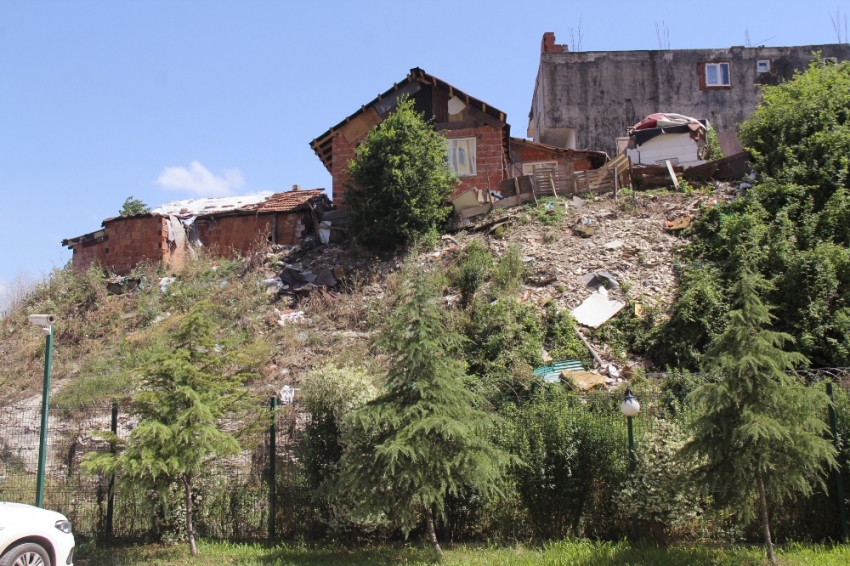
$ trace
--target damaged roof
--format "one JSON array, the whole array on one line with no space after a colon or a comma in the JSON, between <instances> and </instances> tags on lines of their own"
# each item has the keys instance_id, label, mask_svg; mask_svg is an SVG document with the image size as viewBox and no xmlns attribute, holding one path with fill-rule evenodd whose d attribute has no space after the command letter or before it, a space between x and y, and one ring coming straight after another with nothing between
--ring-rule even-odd
<instances>
[{"instance_id":1,"label":"damaged roof","mask_svg":"<svg viewBox=\"0 0 850 566\"><path fill-rule=\"evenodd\" d=\"M468 105L472 106L501 122L505 124L505 134L504 145L507 150L509 142L509 127L506 122L506 114L500 110L427 73L419 67L411 69L407 77L386 91L322 134L310 142L311 147L325 166L327 170L331 173L332 153L332 138L339 134L339 130L354 119L372 109L376 110L380 118L379 123L395 108L400 97L406 95L413 97L420 89L422 85L434 86L448 91L450 97L456 96ZM426 119L430 118L426 112Z\"/></svg>"},{"instance_id":2,"label":"damaged roof","mask_svg":"<svg viewBox=\"0 0 850 566\"><path fill-rule=\"evenodd\" d=\"M565 155L587 155L595 166L601 166L610 159L606 152L586 149L582 150L578 150L563 148L522 138L511 137L510 142L512 146L517 145L522 145L548 152Z\"/></svg>"},{"instance_id":3,"label":"damaged roof","mask_svg":"<svg viewBox=\"0 0 850 566\"><path fill-rule=\"evenodd\" d=\"M142 218L173 215L179 217L210 217L226 215L283 212L294 211L304 204L328 197L323 188L303 190L295 190L277 193L265 192L253 195L213 198L189 199L177 201L171 201L153 209L148 213L129 216L125 215L107 218L102 223L103 227L110 222L132 218ZM102 229L84 235L63 240L61 245L70 247L80 243L87 242L103 236Z\"/></svg>"}]
</instances>

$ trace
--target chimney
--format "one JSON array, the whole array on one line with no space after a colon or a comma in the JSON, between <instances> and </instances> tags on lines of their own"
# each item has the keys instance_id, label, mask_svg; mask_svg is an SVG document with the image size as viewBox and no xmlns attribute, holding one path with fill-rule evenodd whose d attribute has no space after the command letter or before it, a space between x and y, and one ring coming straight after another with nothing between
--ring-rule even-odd
<instances>
[{"instance_id":1,"label":"chimney","mask_svg":"<svg viewBox=\"0 0 850 566\"><path fill-rule=\"evenodd\" d=\"M554 42L556 41L554 32L544 32L541 45L541 53L554 52L561 52L565 51L564 46L562 45L558 45Z\"/></svg>"},{"instance_id":2,"label":"chimney","mask_svg":"<svg viewBox=\"0 0 850 566\"><path fill-rule=\"evenodd\" d=\"M301 189L300 185L296 184L292 186L292 191L295 192L300 191Z\"/></svg>"}]
</instances>

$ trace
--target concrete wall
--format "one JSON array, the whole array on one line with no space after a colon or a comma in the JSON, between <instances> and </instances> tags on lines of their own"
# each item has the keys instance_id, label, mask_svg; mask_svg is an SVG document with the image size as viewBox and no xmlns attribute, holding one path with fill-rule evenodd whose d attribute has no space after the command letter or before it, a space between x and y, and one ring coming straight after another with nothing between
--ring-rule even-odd
<instances>
[{"instance_id":1,"label":"concrete wall","mask_svg":"<svg viewBox=\"0 0 850 566\"><path fill-rule=\"evenodd\" d=\"M820 51L823 57L837 57L838 61L850 60L850 45L844 44L774 48L743 48L657 51L569 52L566 46L554 44L554 35L544 38L539 68L534 90L529 127L535 141L565 148L570 129L575 128L575 144L577 149L603 150L614 156L616 150L615 137L625 135L625 128L656 112L670 112L708 119L718 131L734 129L753 112L760 99L760 84L776 84L792 78L795 70L804 70L808 65L813 51ZM705 87L704 66L706 62L730 62L731 87ZM770 60L770 72L756 73L757 60Z\"/></svg>"}]
</instances>

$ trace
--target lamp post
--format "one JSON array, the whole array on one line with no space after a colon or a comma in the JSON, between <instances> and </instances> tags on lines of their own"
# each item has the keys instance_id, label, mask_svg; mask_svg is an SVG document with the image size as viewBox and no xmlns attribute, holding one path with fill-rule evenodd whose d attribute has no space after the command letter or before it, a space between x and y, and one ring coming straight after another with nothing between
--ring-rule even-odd
<instances>
[{"instance_id":1,"label":"lamp post","mask_svg":"<svg viewBox=\"0 0 850 566\"><path fill-rule=\"evenodd\" d=\"M631 473L635 471L636 464L634 443L633 422L633 417L637 416L640 410L640 404L634 396L629 388L627 388L624 399L621 403L620 408L622 413L627 417L628 429L629 455L629 472Z\"/></svg>"},{"instance_id":2,"label":"lamp post","mask_svg":"<svg viewBox=\"0 0 850 566\"><path fill-rule=\"evenodd\" d=\"M53 348L53 324L56 319L53 315L38 314L27 317L30 323L42 328L46 336L44 377L43 388L41 422L36 493L36 507L43 507L44 485L46 458L46 449L48 426L49 402L51 372Z\"/></svg>"}]
</instances>

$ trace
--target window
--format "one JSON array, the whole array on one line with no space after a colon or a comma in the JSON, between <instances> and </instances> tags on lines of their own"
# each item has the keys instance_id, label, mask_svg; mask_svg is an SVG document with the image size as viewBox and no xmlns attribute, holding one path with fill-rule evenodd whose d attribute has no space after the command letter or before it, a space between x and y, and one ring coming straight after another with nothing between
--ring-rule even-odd
<instances>
[{"instance_id":1,"label":"window","mask_svg":"<svg viewBox=\"0 0 850 566\"><path fill-rule=\"evenodd\" d=\"M757 71L758 73L762 73L769 72L770 70L770 60L758 60L757 63Z\"/></svg>"},{"instance_id":2,"label":"window","mask_svg":"<svg viewBox=\"0 0 850 566\"><path fill-rule=\"evenodd\" d=\"M838 63L837 57L826 57L822 60L824 65L833 65Z\"/></svg>"},{"instance_id":3,"label":"window","mask_svg":"<svg viewBox=\"0 0 850 566\"><path fill-rule=\"evenodd\" d=\"M450 169L459 177L477 176L476 161L476 138L465 138L451 139L447 140L448 144L448 161Z\"/></svg>"},{"instance_id":4,"label":"window","mask_svg":"<svg viewBox=\"0 0 850 566\"><path fill-rule=\"evenodd\" d=\"M707 63L705 66L705 72L706 86L731 86L730 75L730 63Z\"/></svg>"},{"instance_id":5,"label":"window","mask_svg":"<svg viewBox=\"0 0 850 566\"><path fill-rule=\"evenodd\" d=\"M523 175L533 175L535 168L541 166L548 166L553 168L557 168L557 161L548 161L546 162L524 163L522 166L522 171Z\"/></svg>"}]
</instances>

